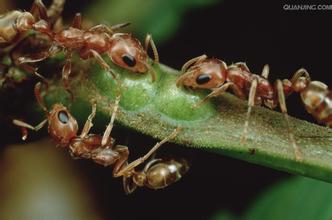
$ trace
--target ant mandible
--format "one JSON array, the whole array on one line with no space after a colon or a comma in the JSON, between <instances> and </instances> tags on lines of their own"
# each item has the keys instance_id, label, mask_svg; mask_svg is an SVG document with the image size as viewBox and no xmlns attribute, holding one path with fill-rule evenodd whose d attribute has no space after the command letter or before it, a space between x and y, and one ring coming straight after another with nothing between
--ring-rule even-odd
<instances>
[{"instance_id":1,"label":"ant mandible","mask_svg":"<svg viewBox=\"0 0 332 220\"><path fill-rule=\"evenodd\" d=\"M134 169L145 162L152 155L165 143L176 136L181 128L177 127L170 135L159 142L153 147L143 156L128 164L128 160L129 152L128 147L121 145L114 145L114 139L110 136L120 99L118 95L113 108L113 112L109 123L103 135L93 134L89 133L93 125L92 121L96 113L96 103L92 103L92 111L85 124L80 135L78 137L78 125L76 120L70 113L64 105L60 104L54 104L50 112L47 108L41 95L41 84L40 82L35 85L35 94L37 101L48 117L35 127L17 119L12 120L14 124L22 128L38 131L48 122L48 133L61 147L68 148L71 154L75 158L82 158L91 159L97 163L106 166L114 165L113 172L113 177L123 177L125 191L130 193L134 190L135 186L144 186L156 189L164 187L177 180L181 177L174 178L174 173L182 174L188 169L184 168L185 164L181 165L181 161L176 162L175 160L169 163L161 161L158 161L159 166L153 166L149 163L145 166L145 170L139 172ZM164 178L168 180L163 186L159 178ZM128 178L133 178L132 184L129 185ZM169 173L165 173L168 164ZM23 140L27 137L23 135Z\"/></svg>"},{"instance_id":2,"label":"ant mandible","mask_svg":"<svg viewBox=\"0 0 332 220\"><path fill-rule=\"evenodd\" d=\"M15 51L19 43L27 37L27 32L30 30L34 30L39 31L45 29L47 24L48 28L52 28L60 19L60 15L62 11L65 0L54 0L48 10L41 1L35 0L29 13L16 10L12 11L0 16L0 59L2 59L5 54L11 51ZM45 78L37 72L37 68L31 66L25 63L20 60L22 58L15 56L11 56L13 63L17 66L28 72L33 74L40 78L45 82L47 82ZM34 60L39 60L42 53L37 53L35 52L31 55L35 57ZM49 21L48 23L45 23L45 19Z\"/></svg>"},{"instance_id":3,"label":"ant mandible","mask_svg":"<svg viewBox=\"0 0 332 220\"><path fill-rule=\"evenodd\" d=\"M230 87L236 96L242 99L248 99L248 107L243 134L241 138L242 144L246 141L248 133L249 121L253 105L264 105L272 110L279 104L281 110L286 120L289 138L291 145L294 149L296 159L301 160L301 154L300 149L295 140L290 124L286 106L285 97L289 96L294 91L300 91L299 87L303 84L303 79L302 75L304 71L296 73L291 81L286 79L282 80L278 79L273 86L268 80L269 70L269 66L265 65L261 75L251 73L246 64L241 62L228 66L223 60L208 58L205 54L192 59L185 63L182 68L182 74L177 81L177 86L183 85L195 89L208 89L213 91L194 106L197 107L209 99L220 95L227 91Z\"/></svg>"}]
</instances>

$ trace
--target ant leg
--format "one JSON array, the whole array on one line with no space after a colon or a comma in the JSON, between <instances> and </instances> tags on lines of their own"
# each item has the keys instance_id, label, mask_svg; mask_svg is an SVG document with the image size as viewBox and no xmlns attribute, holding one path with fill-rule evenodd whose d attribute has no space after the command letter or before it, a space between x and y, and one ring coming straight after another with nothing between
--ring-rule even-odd
<instances>
[{"instance_id":1,"label":"ant leg","mask_svg":"<svg viewBox=\"0 0 332 220\"><path fill-rule=\"evenodd\" d=\"M290 142L294 150L296 160L300 160L302 159L302 155L300 149L295 140L293 132L290 126L289 116L288 116L284 93L282 81L278 79L276 82L277 89L278 95L278 99L281 111L283 114L285 118L287 124L287 128Z\"/></svg>"},{"instance_id":2,"label":"ant leg","mask_svg":"<svg viewBox=\"0 0 332 220\"><path fill-rule=\"evenodd\" d=\"M82 15L80 13L76 13L72 23L71 27L79 29L82 29Z\"/></svg>"},{"instance_id":3,"label":"ant leg","mask_svg":"<svg viewBox=\"0 0 332 220\"><path fill-rule=\"evenodd\" d=\"M64 26L62 17L58 18L55 22L52 23L54 23L52 27L52 29L55 33L59 32L64 29Z\"/></svg>"},{"instance_id":4,"label":"ant leg","mask_svg":"<svg viewBox=\"0 0 332 220\"><path fill-rule=\"evenodd\" d=\"M243 145L246 141L248 133L249 121L252 109L252 108L255 104L256 92L258 83L258 79L256 77L252 82L249 93L248 102L248 107L246 116L246 120L245 121L243 133L241 138L241 142Z\"/></svg>"},{"instance_id":5,"label":"ant leg","mask_svg":"<svg viewBox=\"0 0 332 220\"><path fill-rule=\"evenodd\" d=\"M244 71L249 72L250 72L249 68L245 62L238 62L236 63L231 65L230 67L235 66L239 68Z\"/></svg>"},{"instance_id":6,"label":"ant leg","mask_svg":"<svg viewBox=\"0 0 332 220\"><path fill-rule=\"evenodd\" d=\"M48 120L46 119L42 121L42 122L35 126L33 126L24 122L20 120L14 119L12 122L13 124L22 128L23 128L22 132L23 130L22 139L23 141L27 139L28 133L26 129L30 129L36 131L40 130L47 122Z\"/></svg>"},{"instance_id":7,"label":"ant leg","mask_svg":"<svg viewBox=\"0 0 332 220\"><path fill-rule=\"evenodd\" d=\"M202 62L203 61L207 59L207 55L203 54L203 55L193 58L185 63L182 67L181 69L181 73L184 74L190 66L196 63Z\"/></svg>"},{"instance_id":8,"label":"ant leg","mask_svg":"<svg viewBox=\"0 0 332 220\"><path fill-rule=\"evenodd\" d=\"M183 80L187 78L187 76L189 76L195 72L193 71L188 71L186 72L181 75L180 76L177 80L176 82L176 86L179 87L182 85Z\"/></svg>"},{"instance_id":9,"label":"ant leg","mask_svg":"<svg viewBox=\"0 0 332 220\"><path fill-rule=\"evenodd\" d=\"M156 73L154 69L153 69L151 65L150 66L147 62L145 63L146 62L143 63L148 70L151 76L152 81L153 83L156 79Z\"/></svg>"},{"instance_id":10,"label":"ant leg","mask_svg":"<svg viewBox=\"0 0 332 220\"><path fill-rule=\"evenodd\" d=\"M46 106L43 97L42 99L40 92L41 94L41 86L42 86L41 82L39 82L35 85L34 90L35 96L37 100L38 103L43 110L46 114L47 116L49 112Z\"/></svg>"},{"instance_id":11,"label":"ant leg","mask_svg":"<svg viewBox=\"0 0 332 220\"><path fill-rule=\"evenodd\" d=\"M104 147L106 146L110 137L111 132L114 124L114 122L119 105L120 100L120 96L117 96L115 101L112 114L111 119L103 135L102 142L101 141L101 146Z\"/></svg>"},{"instance_id":12,"label":"ant leg","mask_svg":"<svg viewBox=\"0 0 332 220\"><path fill-rule=\"evenodd\" d=\"M124 190L127 195L133 193L137 188L138 187L132 179L131 177L123 177L123 186Z\"/></svg>"},{"instance_id":13,"label":"ant leg","mask_svg":"<svg viewBox=\"0 0 332 220\"><path fill-rule=\"evenodd\" d=\"M116 74L104 60L98 52L92 49L90 49L85 53L87 53L93 56L101 67L107 71L110 72L114 79L117 79Z\"/></svg>"},{"instance_id":14,"label":"ant leg","mask_svg":"<svg viewBox=\"0 0 332 220\"><path fill-rule=\"evenodd\" d=\"M145 40L145 48L144 48L147 53L149 46L150 45L151 47L153 52L154 58L154 63L159 63L159 56L158 51L151 35L152 34L147 34Z\"/></svg>"},{"instance_id":15,"label":"ant leg","mask_svg":"<svg viewBox=\"0 0 332 220\"><path fill-rule=\"evenodd\" d=\"M176 137L180 130L180 127L178 127L167 137L165 138L161 141L157 143L156 144L151 150L142 157L139 158L127 165L123 167L119 170L113 173L114 178L115 177L124 176L130 175L133 172L134 168L138 166L144 162L165 143L170 140Z\"/></svg>"},{"instance_id":16,"label":"ant leg","mask_svg":"<svg viewBox=\"0 0 332 220\"><path fill-rule=\"evenodd\" d=\"M128 164L129 150L127 146L120 145L116 145L114 149L112 149L120 155L114 166L113 171L113 176L116 177L117 177L116 174L117 173L122 169L127 166L128 166Z\"/></svg>"},{"instance_id":17,"label":"ant leg","mask_svg":"<svg viewBox=\"0 0 332 220\"><path fill-rule=\"evenodd\" d=\"M48 18L50 23L53 24L54 24L59 20L64 7L65 1L66 0L53 0L51 5L50 6L47 11Z\"/></svg>"},{"instance_id":18,"label":"ant leg","mask_svg":"<svg viewBox=\"0 0 332 220\"><path fill-rule=\"evenodd\" d=\"M19 67L25 71L34 75L41 79L47 86L49 84L46 78L38 73L37 70L38 68L31 66L27 64L19 64L18 67Z\"/></svg>"},{"instance_id":19,"label":"ant leg","mask_svg":"<svg viewBox=\"0 0 332 220\"><path fill-rule=\"evenodd\" d=\"M83 139L89 132L93 125L92 121L95 116L96 112L96 103L97 102L93 101L92 106L92 110L86 121L84 126L80 135L80 139L81 138Z\"/></svg>"},{"instance_id":20,"label":"ant leg","mask_svg":"<svg viewBox=\"0 0 332 220\"><path fill-rule=\"evenodd\" d=\"M89 27L89 31L98 31L103 32L108 34L113 35L114 32L112 28L107 26L108 25L101 24L99 24L94 26L90 28ZM115 26L117 28L121 28L122 26L117 27ZM123 25L121 24L120 24L118 25Z\"/></svg>"},{"instance_id":21,"label":"ant leg","mask_svg":"<svg viewBox=\"0 0 332 220\"><path fill-rule=\"evenodd\" d=\"M106 26L108 25L103 24L99 24L94 26L90 28L89 27L89 31L98 31L107 33L111 35L113 35L116 30L120 29L129 25L131 23L127 22L126 23L122 23L113 25L110 27Z\"/></svg>"},{"instance_id":22,"label":"ant leg","mask_svg":"<svg viewBox=\"0 0 332 220\"><path fill-rule=\"evenodd\" d=\"M193 108L197 108L201 106L204 103L211 98L218 96L219 96L224 93L225 93L228 88L231 88L237 97L242 98L240 99L245 99L245 95L239 87L235 84L231 82L230 82L225 83L225 84L218 88L213 91L208 95L194 105Z\"/></svg>"},{"instance_id":23,"label":"ant leg","mask_svg":"<svg viewBox=\"0 0 332 220\"><path fill-rule=\"evenodd\" d=\"M33 126L20 120L15 119L12 121L14 125L21 127L24 127L34 131L38 131L39 130L47 123L47 119L45 119L37 125L35 126Z\"/></svg>"},{"instance_id":24,"label":"ant leg","mask_svg":"<svg viewBox=\"0 0 332 220\"><path fill-rule=\"evenodd\" d=\"M270 69L268 64L265 64L262 71L261 76L266 79L268 79Z\"/></svg>"},{"instance_id":25,"label":"ant leg","mask_svg":"<svg viewBox=\"0 0 332 220\"><path fill-rule=\"evenodd\" d=\"M43 51L38 54L34 54L36 55L33 57L25 56L21 56L14 60L15 64L16 62L18 66L19 65L26 63L33 63L42 61L49 57L51 57L55 55L56 54L61 51L61 48L54 44L53 43L47 51Z\"/></svg>"},{"instance_id":26,"label":"ant leg","mask_svg":"<svg viewBox=\"0 0 332 220\"><path fill-rule=\"evenodd\" d=\"M74 98L74 96L71 90L70 89L69 80L69 76L71 72L72 62L72 51L68 50L66 55L66 59L65 64L63 67L62 72L62 82L65 89L70 95L72 101Z\"/></svg>"},{"instance_id":27,"label":"ant leg","mask_svg":"<svg viewBox=\"0 0 332 220\"><path fill-rule=\"evenodd\" d=\"M29 65L26 63L33 63L42 61L46 59L47 58L52 56L60 51L58 47L54 45L52 45L46 53L45 51L38 54L37 55L36 57L23 56L17 57L19 58L14 58L14 64L15 62L17 66L30 73L33 74L38 77L47 85L49 85L49 83L46 78L41 75L37 72L38 68Z\"/></svg>"},{"instance_id":28,"label":"ant leg","mask_svg":"<svg viewBox=\"0 0 332 220\"><path fill-rule=\"evenodd\" d=\"M293 85L298 79L299 78L303 76L310 82L311 80L310 74L308 73L306 69L302 68L298 70L294 73L294 74L291 80L290 80Z\"/></svg>"},{"instance_id":29,"label":"ant leg","mask_svg":"<svg viewBox=\"0 0 332 220\"><path fill-rule=\"evenodd\" d=\"M113 32L118 30L119 29L123 28L131 24L129 23L131 22L124 22L126 23L122 23L113 25L110 27Z\"/></svg>"},{"instance_id":30,"label":"ant leg","mask_svg":"<svg viewBox=\"0 0 332 220\"><path fill-rule=\"evenodd\" d=\"M45 6L42 2L41 0L35 0L33 3L32 7L30 11L33 16L38 20L42 19L43 20L48 21L48 19L47 10Z\"/></svg>"}]
</instances>

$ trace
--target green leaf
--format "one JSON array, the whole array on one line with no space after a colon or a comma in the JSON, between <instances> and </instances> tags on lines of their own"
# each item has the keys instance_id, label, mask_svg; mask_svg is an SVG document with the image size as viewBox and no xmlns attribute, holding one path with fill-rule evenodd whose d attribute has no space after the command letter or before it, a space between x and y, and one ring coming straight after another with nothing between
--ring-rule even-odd
<instances>
[{"instance_id":1,"label":"green leaf","mask_svg":"<svg viewBox=\"0 0 332 220\"><path fill-rule=\"evenodd\" d=\"M301 178L297 177L283 182L273 187L261 196L253 205L244 216L243 220L261 220L265 219L274 220L310 220L314 219L325 220L332 218L332 185L328 183L323 182L307 178Z\"/></svg>"},{"instance_id":2,"label":"green leaf","mask_svg":"<svg viewBox=\"0 0 332 220\"><path fill-rule=\"evenodd\" d=\"M254 163L293 173L312 177L327 181L332 182L332 156L331 139L332 133L330 129L293 118L290 119L294 134L302 152L302 160L296 160L293 149L289 142L286 123L282 114L262 107L254 107L251 119L248 140L245 145L240 143L247 107L247 103L229 94L222 95L219 99L215 99L205 104L200 108L193 110L192 106L204 96L205 92L195 92L176 87L175 82L178 76L179 72L161 64L153 66L157 73L157 80L152 84L150 74L139 74L126 71L111 64L114 71L119 73L122 96L120 104L120 110L117 116L117 122L124 126L158 139L166 137L176 126L182 126L182 131L173 141L179 144L227 155ZM111 108L110 104L114 99L117 88L112 77L109 73L102 70L98 66L94 66L88 70L83 69L81 73L71 79L71 87L76 97L75 102L71 103L73 115L79 118L81 123L85 120L91 109L90 104L91 99L97 100L99 114L94 123L103 130L110 117ZM68 96L61 86L54 84L50 88L47 98L48 103L64 102L68 104Z\"/></svg>"}]
</instances>

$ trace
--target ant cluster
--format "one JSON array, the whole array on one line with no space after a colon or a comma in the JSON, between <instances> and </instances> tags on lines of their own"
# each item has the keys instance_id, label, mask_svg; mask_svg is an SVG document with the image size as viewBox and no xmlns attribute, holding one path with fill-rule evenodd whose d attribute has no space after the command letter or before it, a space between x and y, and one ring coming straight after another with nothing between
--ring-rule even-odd
<instances>
[{"instance_id":1,"label":"ant cluster","mask_svg":"<svg viewBox=\"0 0 332 220\"><path fill-rule=\"evenodd\" d=\"M130 34L115 32L130 23L117 24L110 27L103 25L96 25L86 30L82 28L82 18L80 14L76 14L71 26L67 28L62 27L60 15L64 4L64 0L54 0L48 10L40 0L35 0L30 12L12 11L0 17L0 59L9 53L13 64L22 69L39 77L48 88L49 82L31 64L47 59L62 51L66 53L66 60L62 70L62 80L64 88L73 96L69 86L69 77L72 65L72 55L75 51L81 59L94 58L100 66L106 70L115 78L117 77L110 67L102 57L103 54L107 55L113 63L121 67L137 73L145 73L150 72L153 83L156 79L156 75L149 61L147 51L150 45L154 55L154 62L159 63L159 56L151 35L147 35L145 41L145 47L135 38ZM176 128L169 136L159 142L144 155L128 164L129 150L127 146L116 145L114 139L110 136L120 100L120 94L113 105L113 112L109 123L103 135L91 134L90 130L93 125L92 121L96 113L96 103L92 100L92 110L79 136L78 133L78 123L65 106L59 103L48 110L41 95L42 82L35 84L34 90L37 101L46 114L46 119L36 126L31 125L20 120L14 119L13 123L21 128L23 132L22 140L27 138L27 129L37 131L48 123L48 132L58 145L69 150L70 154L75 158L86 158L104 166L113 166L113 177L123 177L124 191L131 194L137 187L145 187L153 189L163 188L179 180L189 168L187 160L183 159L158 159L154 158L157 150L165 143L176 136L180 132L180 127ZM27 45L31 47L31 45L42 49L28 54L24 53L24 49ZM147 162L141 171L135 168ZM37 35L31 38L28 33L34 31ZM40 39L48 39L44 42Z\"/></svg>"},{"instance_id":2,"label":"ant cluster","mask_svg":"<svg viewBox=\"0 0 332 220\"><path fill-rule=\"evenodd\" d=\"M109 26L100 24L87 29L82 29L82 18L80 14L76 14L71 26L67 28L62 27L60 15L64 4L64 0L54 0L52 5L47 9L40 0L35 0L30 12L12 11L0 17L0 59L5 53L9 53L12 60L15 65L41 78L43 83L48 84L47 80L42 76L32 64L53 56L61 51L65 51L66 59L62 71L62 80L64 88L71 94L69 83L69 78L72 66L72 53L77 53L82 60L94 58L100 66L106 70L116 79L117 75L104 60L102 55L107 55L115 65L135 73L151 73L152 82L156 81L156 74L153 68L149 63L148 48L152 48L155 63L159 63L159 56L151 34L146 36L144 47L139 41L130 34L117 32L130 23L125 23ZM332 94L324 83L317 81L312 81L308 72L302 68L295 72L291 79L277 80L273 84L268 80L269 72L269 66L265 65L260 75L252 73L244 62L239 62L228 66L224 61L214 58L208 58L205 54L187 61L182 67L181 74L175 83L178 87L182 86L187 88L211 90L212 92L193 106L197 108L209 99L222 95L230 89L237 97L248 101L248 106L246 118L244 122L241 142L245 143L248 135L249 125L252 108L257 105L263 105L271 109L279 106L287 124L289 140L294 149L295 158L301 161L302 155L291 128L285 99L294 92L299 93L307 111L315 117L318 122L328 126L332 126ZM157 144L144 156L128 164L129 149L125 146L114 144L114 140L110 135L119 105L120 94L113 105L113 112L109 123L103 135L89 134L96 111L96 103L92 102L92 111L87 120L80 135L77 135L78 127L76 120L62 104L55 104L51 110L47 109L41 96L42 83L37 83L35 87L35 95L38 102L46 114L46 119L35 127L19 120L13 120L14 124L20 127L24 130L29 129L37 131L48 122L48 131L51 136L59 145L68 149L74 158L87 158L105 166L113 165L113 177L123 177L125 191L129 193L142 186L154 189L163 188L180 179L189 167L186 160L174 160L150 159L141 172L134 168L146 162L159 148L163 144L176 136L180 128L175 129L170 135ZM38 45L45 38L49 40L43 45L45 49L34 53L24 54L22 47L26 44ZM29 31L37 33L39 37L29 38Z\"/></svg>"}]
</instances>

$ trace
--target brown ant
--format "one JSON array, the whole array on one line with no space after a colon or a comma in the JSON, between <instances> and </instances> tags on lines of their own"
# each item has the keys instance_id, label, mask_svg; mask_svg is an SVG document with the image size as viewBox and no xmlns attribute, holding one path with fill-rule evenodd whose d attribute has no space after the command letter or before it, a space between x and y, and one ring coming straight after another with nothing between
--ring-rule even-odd
<instances>
[{"instance_id":1,"label":"brown ant","mask_svg":"<svg viewBox=\"0 0 332 220\"><path fill-rule=\"evenodd\" d=\"M282 80L278 79L273 86L268 80L269 70L269 66L265 65L261 75L251 73L245 63L236 63L229 66L222 60L209 58L205 55L203 55L190 60L183 65L182 70L183 75L180 76L177 81L177 86L183 85L195 89L208 89L213 91L194 106L197 107L209 99L220 95L230 88L236 96L242 99L248 99L248 109L244 126L244 131L241 140L242 144L245 142L247 137L250 117L253 105L264 105L273 110L278 105L279 105L287 124L289 138L290 142L294 149L296 159L301 159L301 152L296 142L291 129L285 101L285 97L291 94L293 91L300 92L305 89L305 83L310 81L309 75L303 70L295 74L291 81L286 79ZM305 74L305 78L301 76ZM308 101L303 99L305 103Z\"/></svg>"},{"instance_id":2,"label":"brown ant","mask_svg":"<svg viewBox=\"0 0 332 220\"><path fill-rule=\"evenodd\" d=\"M69 76L71 72L71 60L74 51L78 52L80 58L87 59L93 56L100 66L110 72L115 79L116 75L104 60L101 55L106 53L115 64L134 72L143 73L149 71L154 82L156 78L156 73L149 63L147 52L149 46L151 46L154 56L154 62L159 63L159 56L155 44L150 34L146 36L144 49L138 40L129 34L114 33L115 31L128 25L129 23L118 24L110 27L100 24L92 27L87 30L82 29L82 19L81 14L77 13L70 28L63 28L59 31L53 31L46 8L40 0L35 0L30 12L26 12L14 11L0 18L0 43L12 43L16 41L18 37L29 30L33 30L39 33L45 34L52 40L52 45L45 51L43 51L36 56L19 56L15 62L29 72L32 72L47 82L45 78L37 73L36 69L26 64L41 61L56 54L61 50L66 50L66 61L62 71L62 79L65 89L73 96L69 88ZM49 14L57 14L63 7L56 1L50 8Z\"/></svg>"},{"instance_id":3,"label":"brown ant","mask_svg":"<svg viewBox=\"0 0 332 220\"><path fill-rule=\"evenodd\" d=\"M97 163L106 166L114 165L113 172L113 177L119 177L123 176L125 190L129 193L133 191L136 186L144 186L156 189L164 187L180 178L173 177L177 173L182 173L183 168L180 162L176 163L175 161L169 163L159 161L154 167L150 162L142 172L135 171L135 168L145 162L153 154L158 150L160 146L176 136L180 129L175 129L170 135L159 142L149 151L144 156L139 158L128 164L128 160L129 152L128 147L121 145L114 145L114 140L110 135L113 125L120 100L119 96L116 98L111 119L103 135L93 134L89 133L93 125L92 121L96 113L96 103L92 103L92 111L87 120L80 135L78 137L78 125L76 120L70 113L64 105L60 104L54 104L50 112L46 107L44 101L41 96L41 83L37 83L35 87L35 94L37 101L48 117L35 127L19 120L13 120L14 124L20 127L37 131L43 127L48 121L48 132L51 136L61 147L68 148L72 156L76 158L84 158L91 159ZM164 178L169 181L163 185L159 178ZM133 178L133 185L129 186L128 178ZM170 172L165 174L166 169ZM23 135L23 140L27 137Z\"/></svg>"},{"instance_id":4,"label":"brown ant","mask_svg":"<svg viewBox=\"0 0 332 220\"><path fill-rule=\"evenodd\" d=\"M28 36L28 30L42 31L46 28L51 29L56 22L60 20L60 15L63 9L64 0L54 0L51 6L47 9L40 0L35 0L29 13L16 10L12 11L0 16L0 58L2 59L6 53L11 53L11 51L15 51L18 43L19 43ZM24 70L37 76L42 79L46 83L46 79L37 72L37 68L28 65L21 61L19 57L11 57L13 63ZM31 55L36 56L43 56L43 53L39 54L39 52L35 52ZM44 22L48 19L48 23Z\"/></svg>"},{"instance_id":5,"label":"brown ant","mask_svg":"<svg viewBox=\"0 0 332 220\"><path fill-rule=\"evenodd\" d=\"M47 35L52 40L53 44L47 53L36 59L32 59L28 57L20 57L20 63L31 63L40 61L54 55L62 49L66 51L66 62L62 71L62 78L65 89L70 92L68 79L71 72L71 64L72 56L74 51L78 52L80 58L85 60L92 57L95 58L99 65L106 70L111 73L114 78L117 76L102 57L102 54L107 54L115 64L134 72L144 73L148 71L151 73L152 79L154 81L156 77L153 68L149 65L147 51L150 44L154 54L154 62L159 62L159 56L155 45L151 35L147 34L145 41L145 49L137 39L128 34L115 33L115 31L130 24L128 23L119 24L109 27L102 24L97 25L85 30L82 27L82 17L79 12L75 16L71 26L56 32L50 28L47 19L41 20L37 23L41 23L35 27L31 27L36 31ZM46 8L40 8L41 12Z\"/></svg>"}]
</instances>

